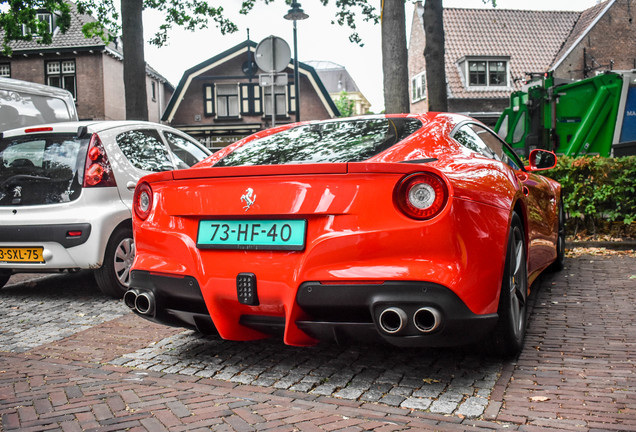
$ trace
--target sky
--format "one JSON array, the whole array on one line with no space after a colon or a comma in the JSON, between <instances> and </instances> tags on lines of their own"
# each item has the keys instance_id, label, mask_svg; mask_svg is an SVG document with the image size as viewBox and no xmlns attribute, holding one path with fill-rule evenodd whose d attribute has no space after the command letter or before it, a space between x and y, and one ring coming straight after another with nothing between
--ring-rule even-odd
<instances>
[{"instance_id":1,"label":"sky","mask_svg":"<svg viewBox=\"0 0 636 432\"><path fill-rule=\"evenodd\" d=\"M223 35L212 23L208 29L192 32L175 28L170 32L167 46L159 48L147 44L145 48L146 62L166 78L176 87L186 70L246 40L248 29L250 39L257 43L271 35L280 37L287 41L293 54L293 24L283 18L289 8L283 0L277 0L267 5L258 0L253 10L247 15L237 14L242 0L225 0L223 4L226 15L236 23L239 29L235 34ZM359 19L356 23L364 45L360 46L349 41L350 29L330 23L335 15L334 0L326 8L317 0L300 0L301 6L310 18L297 22L298 57L301 62L316 60L333 62L345 67L363 93L371 103L371 111L378 113L382 111L384 106L382 87L383 79L381 53L380 26ZM528 2L516 0L496 0L498 9L572 10L580 11L597 4L597 0L534 0L531 7ZM153 11L145 11L144 16L144 33L147 41L161 23L161 17ZM485 5L482 0L443 0L444 7L492 8L492 5ZM409 0L406 4L407 41L413 12L413 5ZM381 0L371 0L379 6Z\"/></svg>"}]
</instances>

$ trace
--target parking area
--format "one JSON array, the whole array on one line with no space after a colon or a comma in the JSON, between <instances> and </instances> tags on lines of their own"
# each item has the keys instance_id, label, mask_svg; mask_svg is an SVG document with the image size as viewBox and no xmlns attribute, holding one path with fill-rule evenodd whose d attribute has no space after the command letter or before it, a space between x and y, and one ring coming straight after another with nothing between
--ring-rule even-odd
<instances>
[{"instance_id":1,"label":"parking area","mask_svg":"<svg viewBox=\"0 0 636 432\"><path fill-rule=\"evenodd\" d=\"M240 343L202 337L193 332L156 325L130 314L122 302L102 297L90 274L48 276L37 279L15 277L0 293L0 410L3 430L204 430L352 430L636 430L636 258L633 253L607 256L582 255L569 259L563 272L542 276L535 287L525 348L516 361L503 361L491 356L481 344L459 349L401 349L384 346L321 346L310 348L287 347L277 340Z\"/></svg>"}]
</instances>

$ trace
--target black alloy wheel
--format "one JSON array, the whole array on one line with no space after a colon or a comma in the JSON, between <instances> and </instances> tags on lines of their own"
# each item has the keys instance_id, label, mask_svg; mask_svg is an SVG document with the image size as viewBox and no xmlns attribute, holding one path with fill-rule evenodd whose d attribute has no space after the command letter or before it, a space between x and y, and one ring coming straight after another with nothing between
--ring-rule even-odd
<instances>
[{"instance_id":1,"label":"black alloy wheel","mask_svg":"<svg viewBox=\"0 0 636 432\"><path fill-rule=\"evenodd\" d=\"M501 292L498 310L499 319L493 335L493 346L497 354L503 357L511 357L516 355L522 350L525 337L526 325L528 283L525 238L523 227L520 217L514 212L509 233L507 252L504 269Z\"/></svg>"}]
</instances>

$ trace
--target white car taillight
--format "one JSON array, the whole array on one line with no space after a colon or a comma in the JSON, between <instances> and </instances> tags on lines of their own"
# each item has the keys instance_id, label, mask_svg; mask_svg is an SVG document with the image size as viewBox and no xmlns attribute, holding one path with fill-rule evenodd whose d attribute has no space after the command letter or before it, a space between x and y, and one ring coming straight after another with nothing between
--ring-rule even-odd
<instances>
[{"instance_id":1,"label":"white car taillight","mask_svg":"<svg viewBox=\"0 0 636 432\"><path fill-rule=\"evenodd\" d=\"M443 210L448 200L448 189L443 179L432 173L416 173L408 176L401 181L396 188L395 201L398 207L403 213L412 218L422 220L433 218Z\"/></svg>"},{"instance_id":2,"label":"white car taillight","mask_svg":"<svg viewBox=\"0 0 636 432\"><path fill-rule=\"evenodd\" d=\"M87 154L84 176L83 187L112 187L116 186L116 181L104 147L98 135L94 133L91 137Z\"/></svg>"},{"instance_id":3,"label":"white car taillight","mask_svg":"<svg viewBox=\"0 0 636 432\"><path fill-rule=\"evenodd\" d=\"M152 208L153 200L153 195L152 190L149 184L145 182L138 184L135 190L133 200L133 208L136 216L143 220L147 219L149 215Z\"/></svg>"}]
</instances>

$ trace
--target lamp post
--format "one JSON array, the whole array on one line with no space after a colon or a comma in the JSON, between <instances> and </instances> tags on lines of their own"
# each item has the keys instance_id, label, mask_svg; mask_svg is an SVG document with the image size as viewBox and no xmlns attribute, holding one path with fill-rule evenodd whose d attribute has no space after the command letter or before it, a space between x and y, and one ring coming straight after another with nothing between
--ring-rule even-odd
<instances>
[{"instance_id":1,"label":"lamp post","mask_svg":"<svg viewBox=\"0 0 636 432\"><path fill-rule=\"evenodd\" d=\"M293 35L294 57L294 81L295 103L295 111L296 121L300 121L300 111L299 88L298 56L297 47L297 21L307 19L309 16L300 8L300 3L293 1L288 12L284 17L284 19L293 21Z\"/></svg>"}]
</instances>

